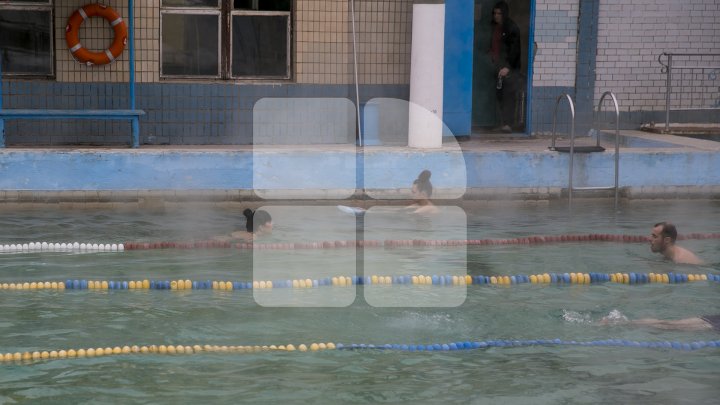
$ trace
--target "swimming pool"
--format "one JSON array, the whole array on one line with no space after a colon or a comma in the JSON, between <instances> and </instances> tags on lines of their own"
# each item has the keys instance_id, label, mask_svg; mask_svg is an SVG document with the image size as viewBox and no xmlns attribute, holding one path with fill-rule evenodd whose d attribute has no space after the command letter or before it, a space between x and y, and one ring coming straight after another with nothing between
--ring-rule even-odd
<instances>
[{"instance_id":1,"label":"swimming pool","mask_svg":"<svg viewBox=\"0 0 720 405\"><path fill-rule=\"evenodd\" d=\"M46 361L0 362L0 401L30 401L34 403L267 402L368 403L372 402L527 403L708 403L717 399L720 358L717 347L689 351L658 348L555 345L512 346L512 341L553 340L587 342L614 339L643 342L702 342L719 340L717 332L662 331L622 326L600 326L595 322L615 309L628 317L678 318L720 312L720 283L702 282L675 284L507 285L431 286L352 286L343 288L273 289L274 293L294 296L292 303L308 304L319 290L335 307L278 307L257 305L257 290L0 290L0 353L152 345L308 345L312 343L425 345L459 342L492 342L491 346L472 350L351 350L228 352L202 352L191 355L111 355ZM580 242L470 246L374 248L358 249L291 249L256 252L255 264L271 271L298 273L297 278L339 275L362 263L366 274L408 273L449 274L467 266L468 275L498 276L555 272L720 274L720 245L717 239L681 241L709 263L703 266L674 265L649 252L648 243ZM611 234L648 235L653 223L670 218L682 232L720 233L720 203L709 201L635 201L614 210L611 203L576 204L571 214L563 203L470 204L463 206L467 222L417 220L380 213L365 233L367 239L450 239L466 233L465 239L502 239L541 235ZM47 252L0 254L0 283L61 280L223 280L252 281L253 257L247 249L153 249L98 253ZM199 240L242 227L238 208L205 206L154 212L87 210L46 210L0 211L1 243L44 241L100 241L108 243ZM277 217L272 242L298 241L315 223L322 231L315 240L345 240L355 230L356 218L331 215ZM457 306L372 305L367 291L389 291L387 298L410 304L426 298L467 294Z\"/></svg>"}]
</instances>

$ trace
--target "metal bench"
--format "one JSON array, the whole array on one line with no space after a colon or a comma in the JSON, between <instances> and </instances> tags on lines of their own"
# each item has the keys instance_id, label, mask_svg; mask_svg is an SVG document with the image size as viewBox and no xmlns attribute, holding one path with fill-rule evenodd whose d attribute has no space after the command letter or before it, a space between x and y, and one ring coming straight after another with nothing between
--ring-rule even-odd
<instances>
[{"instance_id":1,"label":"metal bench","mask_svg":"<svg viewBox=\"0 0 720 405\"><path fill-rule=\"evenodd\" d=\"M5 148L5 138L4 121L8 119L37 119L42 120L65 119L108 120L130 120L132 127L132 137L131 144L133 148L139 147L139 117L146 113L142 110L121 110L117 109L103 110L44 109L0 109L0 148Z\"/></svg>"}]
</instances>

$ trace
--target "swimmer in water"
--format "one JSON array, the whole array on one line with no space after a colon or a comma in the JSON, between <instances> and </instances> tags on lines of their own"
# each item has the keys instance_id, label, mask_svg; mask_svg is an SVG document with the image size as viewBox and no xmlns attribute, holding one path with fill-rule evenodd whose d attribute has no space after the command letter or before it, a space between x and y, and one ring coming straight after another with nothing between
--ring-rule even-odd
<instances>
[{"instance_id":1,"label":"swimmer in water","mask_svg":"<svg viewBox=\"0 0 720 405\"><path fill-rule=\"evenodd\" d=\"M433 189L432 184L430 181L431 173L429 170L423 170L413 182L411 191L414 201L414 203L404 208L407 210L411 210L412 213L417 214L433 214L438 212L438 208L430 201Z\"/></svg>"},{"instance_id":2,"label":"swimmer in water","mask_svg":"<svg viewBox=\"0 0 720 405\"><path fill-rule=\"evenodd\" d=\"M720 332L720 313L713 315L706 315L674 320L666 320L651 318L645 318L633 320L629 320L623 316L618 318L610 316L602 318L599 323L605 325L628 325L646 327L665 330L680 330L691 331L712 330Z\"/></svg>"},{"instance_id":3,"label":"swimmer in water","mask_svg":"<svg viewBox=\"0 0 720 405\"><path fill-rule=\"evenodd\" d=\"M226 241L236 240L251 241L258 237L271 234L273 229L272 218L270 214L267 211L261 210L254 211L250 209L244 209L243 214L246 218L246 230L232 232L229 237L227 236L216 237L215 240Z\"/></svg>"},{"instance_id":4,"label":"swimmer in water","mask_svg":"<svg viewBox=\"0 0 720 405\"><path fill-rule=\"evenodd\" d=\"M693 265L703 264L703 261L690 251L675 244L677 237L677 231L676 226L668 222L661 222L654 225L650 238L651 252L660 253L667 259L679 264L695 264Z\"/></svg>"}]
</instances>

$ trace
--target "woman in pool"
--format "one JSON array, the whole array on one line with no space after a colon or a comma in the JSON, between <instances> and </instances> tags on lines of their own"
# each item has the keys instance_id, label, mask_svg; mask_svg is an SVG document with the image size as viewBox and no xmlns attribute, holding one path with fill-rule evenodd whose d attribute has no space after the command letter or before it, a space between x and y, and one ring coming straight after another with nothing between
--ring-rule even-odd
<instances>
[{"instance_id":1,"label":"woman in pool","mask_svg":"<svg viewBox=\"0 0 720 405\"><path fill-rule=\"evenodd\" d=\"M430 200L433 189L431 181L430 183L431 172L428 170L423 170L413 182L411 190L415 202L406 208L415 214L430 214L437 213L438 209Z\"/></svg>"},{"instance_id":2,"label":"woman in pool","mask_svg":"<svg viewBox=\"0 0 720 405\"><path fill-rule=\"evenodd\" d=\"M432 195L433 187L430 181L431 173L429 170L423 170L413 182L411 189L412 196L414 201L411 205L402 208L414 214L434 214L440 210L429 200ZM366 209L358 207L351 207L338 205L338 209L343 212L357 216L365 214ZM389 212L396 212L393 206ZM375 208L382 208L381 205Z\"/></svg>"},{"instance_id":3,"label":"woman in pool","mask_svg":"<svg viewBox=\"0 0 720 405\"><path fill-rule=\"evenodd\" d=\"M272 218L270 214L267 211L261 210L254 211L250 209L244 209L243 214L246 218L246 231L236 231L231 233L230 237L218 237L214 239L219 240L226 241L233 240L238 240L251 241L260 236L271 234L273 229Z\"/></svg>"}]
</instances>

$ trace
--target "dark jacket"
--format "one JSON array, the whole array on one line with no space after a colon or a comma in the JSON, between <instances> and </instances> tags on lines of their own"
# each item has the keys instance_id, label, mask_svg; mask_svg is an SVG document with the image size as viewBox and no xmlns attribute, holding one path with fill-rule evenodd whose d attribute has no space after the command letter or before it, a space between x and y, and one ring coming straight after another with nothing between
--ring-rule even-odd
<instances>
[{"instance_id":1,"label":"dark jacket","mask_svg":"<svg viewBox=\"0 0 720 405\"><path fill-rule=\"evenodd\" d=\"M519 70L521 67L521 48L520 31L518 26L513 20L509 18L509 7L505 1L500 1L492 8L501 10L503 15L502 34L502 48L500 53L500 57L496 64L496 70L506 67L512 70ZM496 25L491 14L492 27Z\"/></svg>"}]
</instances>

